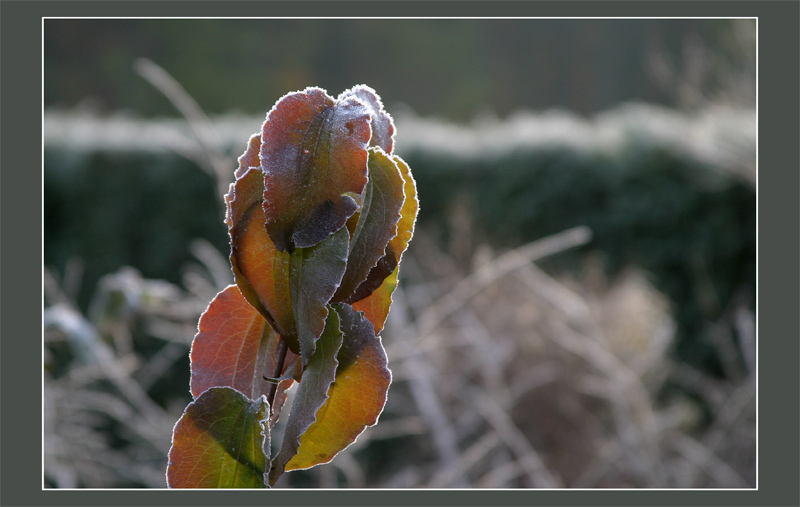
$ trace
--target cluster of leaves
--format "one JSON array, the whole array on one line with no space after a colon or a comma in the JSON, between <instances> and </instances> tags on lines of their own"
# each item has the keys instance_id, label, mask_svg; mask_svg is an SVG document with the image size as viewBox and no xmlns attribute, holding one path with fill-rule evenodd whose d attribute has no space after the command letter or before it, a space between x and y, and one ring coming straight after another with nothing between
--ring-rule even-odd
<instances>
[{"instance_id":1,"label":"cluster of leaves","mask_svg":"<svg viewBox=\"0 0 800 507\"><path fill-rule=\"evenodd\" d=\"M217 294L201 317L191 351L191 392L194 398L174 428L166 481L171 488L271 487L284 472L326 463L354 441L365 428L375 424L383 408L391 378L379 334L383 328L397 280L400 259L412 235L418 208L415 184L408 166L393 151L395 127L375 91L361 84L333 98L319 87L284 95L268 113L261 132L251 136L225 200L231 247L230 261L236 283ZM271 456L271 435L293 383L299 382L278 453Z\"/></svg>"}]
</instances>

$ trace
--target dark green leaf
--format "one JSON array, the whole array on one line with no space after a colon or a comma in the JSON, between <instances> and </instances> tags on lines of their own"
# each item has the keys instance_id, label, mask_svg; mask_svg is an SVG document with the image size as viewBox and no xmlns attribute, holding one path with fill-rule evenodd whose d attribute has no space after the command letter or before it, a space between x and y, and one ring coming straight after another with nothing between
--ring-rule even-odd
<instances>
[{"instance_id":1,"label":"dark green leaf","mask_svg":"<svg viewBox=\"0 0 800 507\"><path fill-rule=\"evenodd\" d=\"M327 305L340 283L346 268L349 239L349 231L345 226L321 243L313 247L295 249L291 255L291 270L290 274L291 290L291 299L295 315L298 341L303 364L307 364L314 353L316 341L323 331L328 313Z\"/></svg>"}]
</instances>

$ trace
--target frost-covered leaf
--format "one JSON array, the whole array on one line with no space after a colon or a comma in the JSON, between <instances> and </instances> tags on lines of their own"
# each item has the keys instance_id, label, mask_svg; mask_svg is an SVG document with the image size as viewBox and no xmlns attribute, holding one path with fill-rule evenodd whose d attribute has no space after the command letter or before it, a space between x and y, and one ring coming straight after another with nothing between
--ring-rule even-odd
<instances>
[{"instance_id":1,"label":"frost-covered leaf","mask_svg":"<svg viewBox=\"0 0 800 507\"><path fill-rule=\"evenodd\" d=\"M214 387L204 392L187 407L174 429L167 470L167 483L170 488L266 488L265 473L269 459L269 436L266 424L268 405L263 397L253 401L237 391L228 387Z\"/></svg>"},{"instance_id":2,"label":"frost-covered leaf","mask_svg":"<svg viewBox=\"0 0 800 507\"><path fill-rule=\"evenodd\" d=\"M310 87L302 91L288 94L279 100L269 113L263 126L260 153L260 162L265 175L263 206L267 230L275 246L281 251L314 246L341 228L358 207L354 195L361 194L367 181L367 148L371 137L370 110L363 102L354 96L343 97L341 101L334 101L323 89Z\"/></svg>"},{"instance_id":3,"label":"frost-covered leaf","mask_svg":"<svg viewBox=\"0 0 800 507\"><path fill-rule=\"evenodd\" d=\"M358 85L341 93L336 100L341 101L351 96L359 99L368 107L371 118L372 133L372 137L370 141L370 146L376 146L382 148L385 152L390 154L393 152L395 127L393 120L389 114L383 109L383 105L375 90L368 86L364 85Z\"/></svg>"},{"instance_id":4,"label":"frost-covered leaf","mask_svg":"<svg viewBox=\"0 0 800 507\"><path fill-rule=\"evenodd\" d=\"M401 217L397 224L397 235L390 240L384 256L370 272L366 279L348 300L356 310L364 312L367 317L374 325L376 335L382 330L392 301L391 296L397 285L399 265L401 257L413 235L414 226L419 207L415 182L408 166L399 156L393 157L404 179L404 187L405 200L401 209Z\"/></svg>"},{"instance_id":5,"label":"frost-covered leaf","mask_svg":"<svg viewBox=\"0 0 800 507\"><path fill-rule=\"evenodd\" d=\"M378 333L383 327L397 282L398 264L412 234L418 206L414 181L406 164L393 153L395 126L373 89L359 84L333 99L318 87L284 95L270 110L260 132L252 136L239 160L226 200L226 222L231 240L231 265L236 283L217 294L201 317L191 352L191 391L194 398L174 428L167 478L169 487L269 487L287 470L303 469L327 462L356 439L366 427L375 424L384 406L391 377ZM299 384L277 457L269 462L270 432L287 398L286 391L296 380Z\"/></svg>"},{"instance_id":6,"label":"frost-covered leaf","mask_svg":"<svg viewBox=\"0 0 800 507\"><path fill-rule=\"evenodd\" d=\"M236 179L240 178L249 168L260 168L260 156L261 136L260 132L252 135L248 142L247 150L238 158L239 165L234 174Z\"/></svg>"},{"instance_id":7,"label":"frost-covered leaf","mask_svg":"<svg viewBox=\"0 0 800 507\"><path fill-rule=\"evenodd\" d=\"M403 159L396 155L392 157L397 165L403 178L404 182L403 187L405 198L401 211L401 217L397 225L397 234L390 242L393 251L399 260L412 238L417 215L419 210L419 203L417 192L416 183L412 176L410 168Z\"/></svg>"}]
</instances>

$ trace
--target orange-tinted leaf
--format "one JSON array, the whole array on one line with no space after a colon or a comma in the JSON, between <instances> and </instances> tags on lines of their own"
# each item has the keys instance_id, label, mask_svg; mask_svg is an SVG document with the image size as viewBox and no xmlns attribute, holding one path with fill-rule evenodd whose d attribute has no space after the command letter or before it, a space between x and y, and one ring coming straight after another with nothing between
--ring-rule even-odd
<instances>
[{"instance_id":1,"label":"orange-tinted leaf","mask_svg":"<svg viewBox=\"0 0 800 507\"><path fill-rule=\"evenodd\" d=\"M291 299L296 320L297 337L303 365L307 364L314 353L317 340L323 331L328 313L327 305L340 283L346 268L349 239L349 230L343 227L327 239L313 247L295 249L291 254L291 269L290 273Z\"/></svg>"},{"instance_id":2,"label":"orange-tinted leaf","mask_svg":"<svg viewBox=\"0 0 800 507\"><path fill-rule=\"evenodd\" d=\"M397 235L390 240L384 256L370 272L366 279L346 302L351 303L356 310L362 311L373 324L377 335L382 330L392 301L391 296L397 285L397 279L400 259L413 235L414 226L419 207L415 182L408 166L401 158L395 155L393 158L399 168L404 180L404 193L406 197L400 212L401 217L397 225Z\"/></svg>"},{"instance_id":3,"label":"orange-tinted leaf","mask_svg":"<svg viewBox=\"0 0 800 507\"><path fill-rule=\"evenodd\" d=\"M380 286L367 297L352 304L352 307L357 311L363 312L365 316L373 325L375 334L378 335L382 331L389 312L392 301L391 297L398 284L398 276L399 266L396 266L390 275L383 280Z\"/></svg>"},{"instance_id":4,"label":"orange-tinted leaf","mask_svg":"<svg viewBox=\"0 0 800 507\"><path fill-rule=\"evenodd\" d=\"M344 335L343 344L337 355L338 364L335 380L328 392L328 398L316 413L315 421L300 437L300 445L296 455L286 464L285 470L305 469L328 462L339 452L354 442L366 427L374 425L383 409L391 379L391 374L387 366L387 358L379 338L375 336L371 323L360 313L355 312L348 304L332 305L341 320L341 328Z\"/></svg>"},{"instance_id":5,"label":"orange-tinted leaf","mask_svg":"<svg viewBox=\"0 0 800 507\"><path fill-rule=\"evenodd\" d=\"M358 98L368 107L371 118L372 133L372 137L370 141L370 146L376 146L381 148L387 153L391 154L393 150L395 127L391 116L383 109L383 105L375 90L368 86L364 85L358 85L341 93L337 99L339 102L350 96Z\"/></svg>"},{"instance_id":6,"label":"orange-tinted leaf","mask_svg":"<svg viewBox=\"0 0 800 507\"><path fill-rule=\"evenodd\" d=\"M288 94L279 100L269 113L262 129L260 160L265 176L263 207L266 218L266 228L276 247L281 251L314 246L342 227L358 206L351 194L361 194L367 181L367 147L371 137L370 116L368 107L353 95L336 102L321 89L311 87L302 91Z\"/></svg>"},{"instance_id":7,"label":"orange-tinted leaf","mask_svg":"<svg viewBox=\"0 0 800 507\"><path fill-rule=\"evenodd\" d=\"M325 401L331 384L334 380L338 363L336 358L342 343L343 337L340 327L340 319L337 311L329 311L324 330L318 341L316 350L306 366L287 421L286 429L280 451L273 461L268 483L273 484L283 474L286 465L295 455L300 444L301 435L313 424L318 411Z\"/></svg>"},{"instance_id":8,"label":"orange-tinted leaf","mask_svg":"<svg viewBox=\"0 0 800 507\"><path fill-rule=\"evenodd\" d=\"M401 217L400 212L404 202L404 179L392 158L379 148L369 148L369 181L366 188L363 203L356 226L351 237L347 268L340 287L331 301L338 302L347 300L355 291L385 254L386 246L397 233L397 223Z\"/></svg>"},{"instance_id":9,"label":"orange-tinted leaf","mask_svg":"<svg viewBox=\"0 0 800 507\"><path fill-rule=\"evenodd\" d=\"M258 167L250 167L233 184L226 200L228 204L227 220L231 242L231 262L235 280L245 298L264 316L289 345L290 349L295 353L299 352L291 303L289 276L289 253L277 251L264 227L265 220L260 203L263 195L263 173ZM247 153L239 159L246 159ZM251 152L254 146L251 142Z\"/></svg>"},{"instance_id":10,"label":"orange-tinted leaf","mask_svg":"<svg viewBox=\"0 0 800 507\"><path fill-rule=\"evenodd\" d=\"M266 488L265 474L269 448L269 436L266 426L268 405L263 397L253 401L237 391L228 387L214 387L204 392L188 406L174 428L167 470L167 483L170 488Z\"/></svg>"},{"instance_id":11,"label":"orange-tinted leaf","mask_svg":"<svg viewBox=\"0 0 800 507\"><path fill-rule=\"evenodd\" d=\"M199 320L198 332L193 341L190 355L191 361L191 393L195 398L211 387L230 386L253 400L268 394L271 385L262 378L274 376L277 366L277 348L280 338L256 309L246 301L236 285L231 285L219 293L212 301ZM288 352L281 371L288 371L298 359L298 355ZM276 398L281 402L285 397L285 392L292 382L284 381L279 384ZM277 419L278 407L274 407L273 413Z\"/></svg>"}]
</instances>

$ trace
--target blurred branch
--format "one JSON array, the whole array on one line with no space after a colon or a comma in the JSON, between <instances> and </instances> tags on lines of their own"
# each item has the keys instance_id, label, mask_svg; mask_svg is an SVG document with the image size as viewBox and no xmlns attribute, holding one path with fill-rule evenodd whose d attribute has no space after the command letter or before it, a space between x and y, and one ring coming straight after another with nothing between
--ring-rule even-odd
<instances>
[{"instance_id":1,"label":"blurred branch","mask_svg":"<svg viewBox=\"0 0 800 507\"><path fill-rule=\"evenodd\" d=\"M482 394L481 392L473 404L494 429L506 445L518 458L519 463L525 470L531 480L531 487L548 488L555 488L562 487L562 481L558 478L547 468L539 454L509 416L506 410L490 397Z\"/></svg>"},{"instance_id":2,"label":"blurred branch","mask_svg":"<svg viewBox=\"0 0 800 507\"><path fill-rule=\"evenodd\" d=\"M45 266L43 269L43 290L45 299L52 305L61 305L73 308L76 306L74 302L65 292L61 287L56 277L50 268Z\"/></svg>"},{"instance_id":3,"label":"blurred branch","mask_svg":"<svg viewBox=\"0 0 800 507\"><path fill-rule=\"evenodd\" d=\"M673 436L672 443L676 450L692 465L702 472L706 473L716 481L721 487L736 488L744 488L748 487L747 481L740 476L736 471L723 461L710 449L698 441L683 433L677 433Z\"/></svg>"},{"instance_id":4,"label":"blurred branch","mask_svg":"<svg viewBox=\"0 0 800 507\"><path fill-rule=\"evenodd\" d=\"M591 231L585 227L577 227L539 240L504 254L488 264L484 265L462 280L450 291L444 296L427 307L423 314L418 317L414 336L421 337L426 336L443 321L484 288L496 280L532 262L553 254L588 243L591 239Z\"/></svg>"},{"instance_id":5,"label":"blurred branch","mask_svg":"<svg viewBox=\"0 0 800 507\"><path fill-rule=\"evenodd\" d=\"M157 89L174 105L187 121L196 138L196 146L205 157L193 157L215 180L220 195L227 193L229 181L232 177L235 164L222 150L220 140L211 122L196 102L176 80L162 68L147 58L139 58L134 65L135 71Z\"/></svg>"},{"instance_id":6,"label":"blurred branch","mask_svg":"<svg viewBox=\"0 0 800 507\"><path fill-rule=\"evenodd\" d=\"M230 265L229 260L218 251L208 240L196 239L191 243L190 248L192 253L207 269L214 283L216 291L220 291L233 282L233 276Z\"/></svg>"},{"instance_id":7,"label":"blurred branch","mask_svg":"<svg viewBox=\"0 0 800 507\"><path fill-rule=\"evenodd\" d=\"M408 381L413 398L430 431L435 448L439 456L441 467L446 468L457 462L459 454L457 440L453 428L444 411L437 395L434 381L435 377L428 364L425 356L418 351L413 340L404 340L405 349L409 352L405 359L410 372ZM417 327L407 316L407 311L403 294L402 288L398 287L395 291L393 307L395 318L399 317L408 323L407 328L413 331ZM420 336L415 333L410 336ZM463 485L459 480L458 485Z\"/></svg>"},{"instance_id":8,"label":"blurred branch","mask_svg":"<svg viewBox=\"0 0 800 507\"><path fill-rule=\"evenodd\" d=\"M460 477L465 476L472 466L482 459L502 441L496 432L491 432L484 435L461 453L459 460L446 467L441 468L430 480L427 486L433 488L446 488Z\"/></svg>"}]
</instances>

